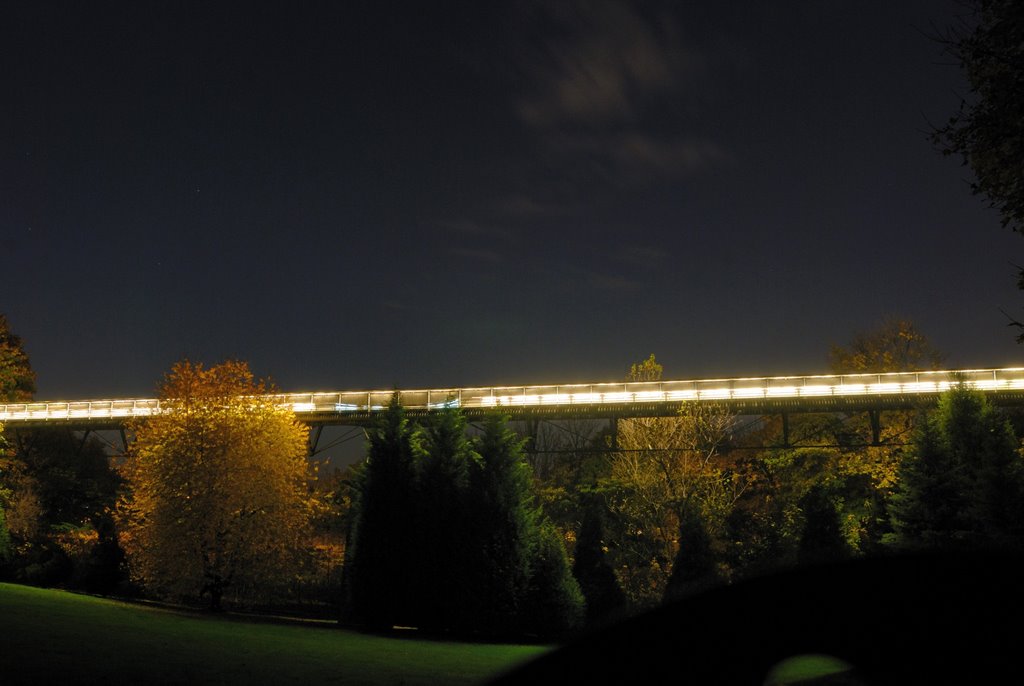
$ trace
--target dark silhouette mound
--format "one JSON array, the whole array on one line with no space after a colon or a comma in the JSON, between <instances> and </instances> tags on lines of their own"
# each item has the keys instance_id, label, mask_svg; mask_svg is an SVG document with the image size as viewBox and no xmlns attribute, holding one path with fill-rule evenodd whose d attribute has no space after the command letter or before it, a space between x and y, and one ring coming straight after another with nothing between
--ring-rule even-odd
<instances>
[{"instance_id":1,"label":"dark silhouette mound","mask_svg":"<svg viewBox=\"0 0 1024 686\"><path fill-rule=\"evenodd\" d=\"M599 631L504 675L491 683L655 683L667 674L678 684L762 684L772 666L784 658L811 653L832 655L854 665L856 677L869 684L946 683L997 683L1007 674L1019 674L1020 624L1024 615L1024 558L998 554L924 554L914 556L871 559L801 568L724 587L676 602Z\"/></svg>"}]
</instances>

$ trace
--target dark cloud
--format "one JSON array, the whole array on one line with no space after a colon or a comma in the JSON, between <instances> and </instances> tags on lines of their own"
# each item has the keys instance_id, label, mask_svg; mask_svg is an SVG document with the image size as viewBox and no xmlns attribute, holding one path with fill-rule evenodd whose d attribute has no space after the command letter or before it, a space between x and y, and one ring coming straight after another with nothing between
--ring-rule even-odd
<instances>
[{"instance_id":1,"label":"dark cloud","mask_svg":"<svg viewBox=\"0 0 1024 686\"><path fill-rule=\"evenodd\" d=\"M591 3L560 4L535 11L534 30L540 37L520 52L529 86L515 102L516 114L527 127L539 135L543 146L560 157L556 165L567 168L587 166L615 185L644 184L661 178L701 172L730 158L726 150L707 135L687 125L685 111L698 96L706 61L698 49L683 41L676 17L668 11L645 14L634 4L612 0Z\"/></svg>"},{"instance_id":2,"label":"dark cloud","mask_svg":"<svg viewBox=\"0 0 1024 686\"><path fill-rule=\"evenodd\" d=\"M660 22L643 17L627 3L605 0L601 2L560 4L549 9L546 17L554 28L527 59L534 81L532 91L519 99L516 110L524 122L538 128L585 125L598 127L639 119L651 99L677 88L699 60L683 49L671 20L662 16Z\"/></svg>"}]
</instances>

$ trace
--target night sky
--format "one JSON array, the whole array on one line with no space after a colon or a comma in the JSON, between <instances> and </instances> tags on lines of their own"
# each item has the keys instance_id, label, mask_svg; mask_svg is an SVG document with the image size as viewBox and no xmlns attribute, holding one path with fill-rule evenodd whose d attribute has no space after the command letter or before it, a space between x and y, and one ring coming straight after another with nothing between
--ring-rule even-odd
<instances>
[{"instance_id":1,"label":"night sky","mask_svg":"<svg viewBox=\"0 0 1024 686\"><path fill-rule=\"evenodd\" d=\"M14 2L3 9L0 127L0 252L3 274L0 308L30 353L41 399L152 396L163 373L184 355L210 364L235 356L288 391L622 380L630 364L654 352L673 378L826 373L828 348L894 314L912 319L957 368L1021 365L1024 355L1000 310L1021 312L1013 262L1022 262L1021 243L969 189L969 170L934 151L926 132L954 112L967 89L959 69L932 38L964 11L954 0L741 2L491 2L283 4Z\"/></svg>"}]
</instances>

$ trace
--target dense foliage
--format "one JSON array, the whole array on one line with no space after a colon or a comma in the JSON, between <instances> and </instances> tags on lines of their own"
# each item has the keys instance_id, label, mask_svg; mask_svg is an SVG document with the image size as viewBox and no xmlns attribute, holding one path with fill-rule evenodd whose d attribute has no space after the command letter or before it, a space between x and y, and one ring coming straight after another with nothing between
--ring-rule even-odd
<instances>
[{"instance_id":1,"label":"dense foliage","mask_svg":"<svg viewBox=\"0 0 1024 686\"><path fill-rule=\"evenodd\" d=\"M31 399L35 391L35 374L31 367L27 353L24 349L21 338L10 330L6 316L0 312L0 402L24 402Z\"/></svg>"},{"instance_id":2,"label":"dense foliage","mask_svg":"<svg viewBox=\"0 0 1024 686\"><path fill-rule=\"evenodd\" d=\"M1024 10L1018 0L971 0L968 4L973 13L964 25L951 28L942 39L951 55L959 61L969 82L972 94L961 102L960 110L944 125L933 132L933 140L948 155L959 155L975 174L971 187L973 192L985 196L1000 213L1002 224L1024 233L1024 71Z\"/></svg>"},{"instance_id":3,"label":"dense foliage","mask_svg":"<svg viewBox=\"0 0 1024 686\"><path fill-rule=\"evenodd\" d=\"M346 565L346 601L350 619L373 627L412 626L433 630L490 635L534 634L547 635L573 628L582 617L583 599L571 570L560 533L539 514L521 441L498 416L487 421L478 439L467 439L465 420L457 410L446 410L423 428L409 421L395 397L378 426L369 431L369 456L355 484L354 514Z\"/></svg>"},{"instance_id":4,"label":"dense foliage","mask_svg":"<svg viewBox=\"0 0 1024 686\"><path fill-rule=\"evenodd\" d=\"M120 506L122 543L128 554L132 576L152 589L181 596L208 596L211 608L217 609L227 588L268 584L291 575L311 510L307 488L307 429L296 421L291 411L278 406L263 383L256 382L244 362L228 362L208 368L186 361L175 364L159 391L163 412L137 424L125 469L128 487Z\"/></svg>"},{"instance_id":5,"label":"dense foliage","mask_svg":"<svg viewBox=\"0 0 1024 686\"><path fill-rule=\"evenodd\" d=\"M899 482L891 507L895 543L902 547L1018 546L1024 531L1024 462L1020 454L1020 444L1010 425L982 394L959 385L943 395L936 410L920 428L915 438L915 451L902 463Z\"/></svg>"},{"instance_id":6,"label":"dense foliage","mask_svg":"<svg viewBox=\"0 0 1024 686\"><path fill-rule=\"evenodd\" d=\"M484 636L559 636L585 622L593 626L664 601L781 567L923 547L1019 547L1024 535L1024 463L1013 427L982 395L960 386L944 394L934 410L765 416L741 425L730 414L692 403L675 416L592 422L525 422L522 436L497 414L473 428L454 407L413 422L394 398L368 435L368 458L349 473L336 473L332 485L310 481L305 429L275 403L242 362L208 368L184 362L173 367L161 390L163 413L137 424L121 482L101 444L62 430L22 430L0 450L0 571L17 580L109 591L119 583L125 548L132 578L152 594L195 600L206 595L214 608L225 594L291 583L295 588L344 558L341 595L345 620L376 628L411 626L435 632ZM836 373L931 367L941 357L909 321L893 320L831 353ZM653 356L631 367L628 378L657 384L663 370ZM336 593L339 581L321 575L319 593ZM120 488L116 519L111 509Z\"/></svg>"}]
</instances>

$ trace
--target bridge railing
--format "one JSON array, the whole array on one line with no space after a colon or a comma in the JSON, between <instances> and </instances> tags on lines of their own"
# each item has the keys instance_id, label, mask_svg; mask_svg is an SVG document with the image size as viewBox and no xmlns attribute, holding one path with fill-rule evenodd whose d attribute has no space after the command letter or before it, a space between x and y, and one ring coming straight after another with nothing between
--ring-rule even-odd
<instances>
[{"instance_id":1,"label":"bridge railing","mask_svg":"<svg viewBox=\"0 0 1024 686\"><path fill-rule=\"evenodd\" d=\"M281 394L277 396L281 405L290 407L299 417L375 412L386 407L395 391L406 409L428 411L449 407L468 409L487 409L564 406L592 406L717 401L748 401L835 397L848 398L862 396L932 396L943 392L961 381L983 392L1024 391L1024 368L837 375L733 378L643 382L544 385L383 391L349 391ZM162 409L158 399L118 399L2 404L0 408L0 423L35 423L51 421L119 421L158 414Z\"/></svg>"}]
</instances>

